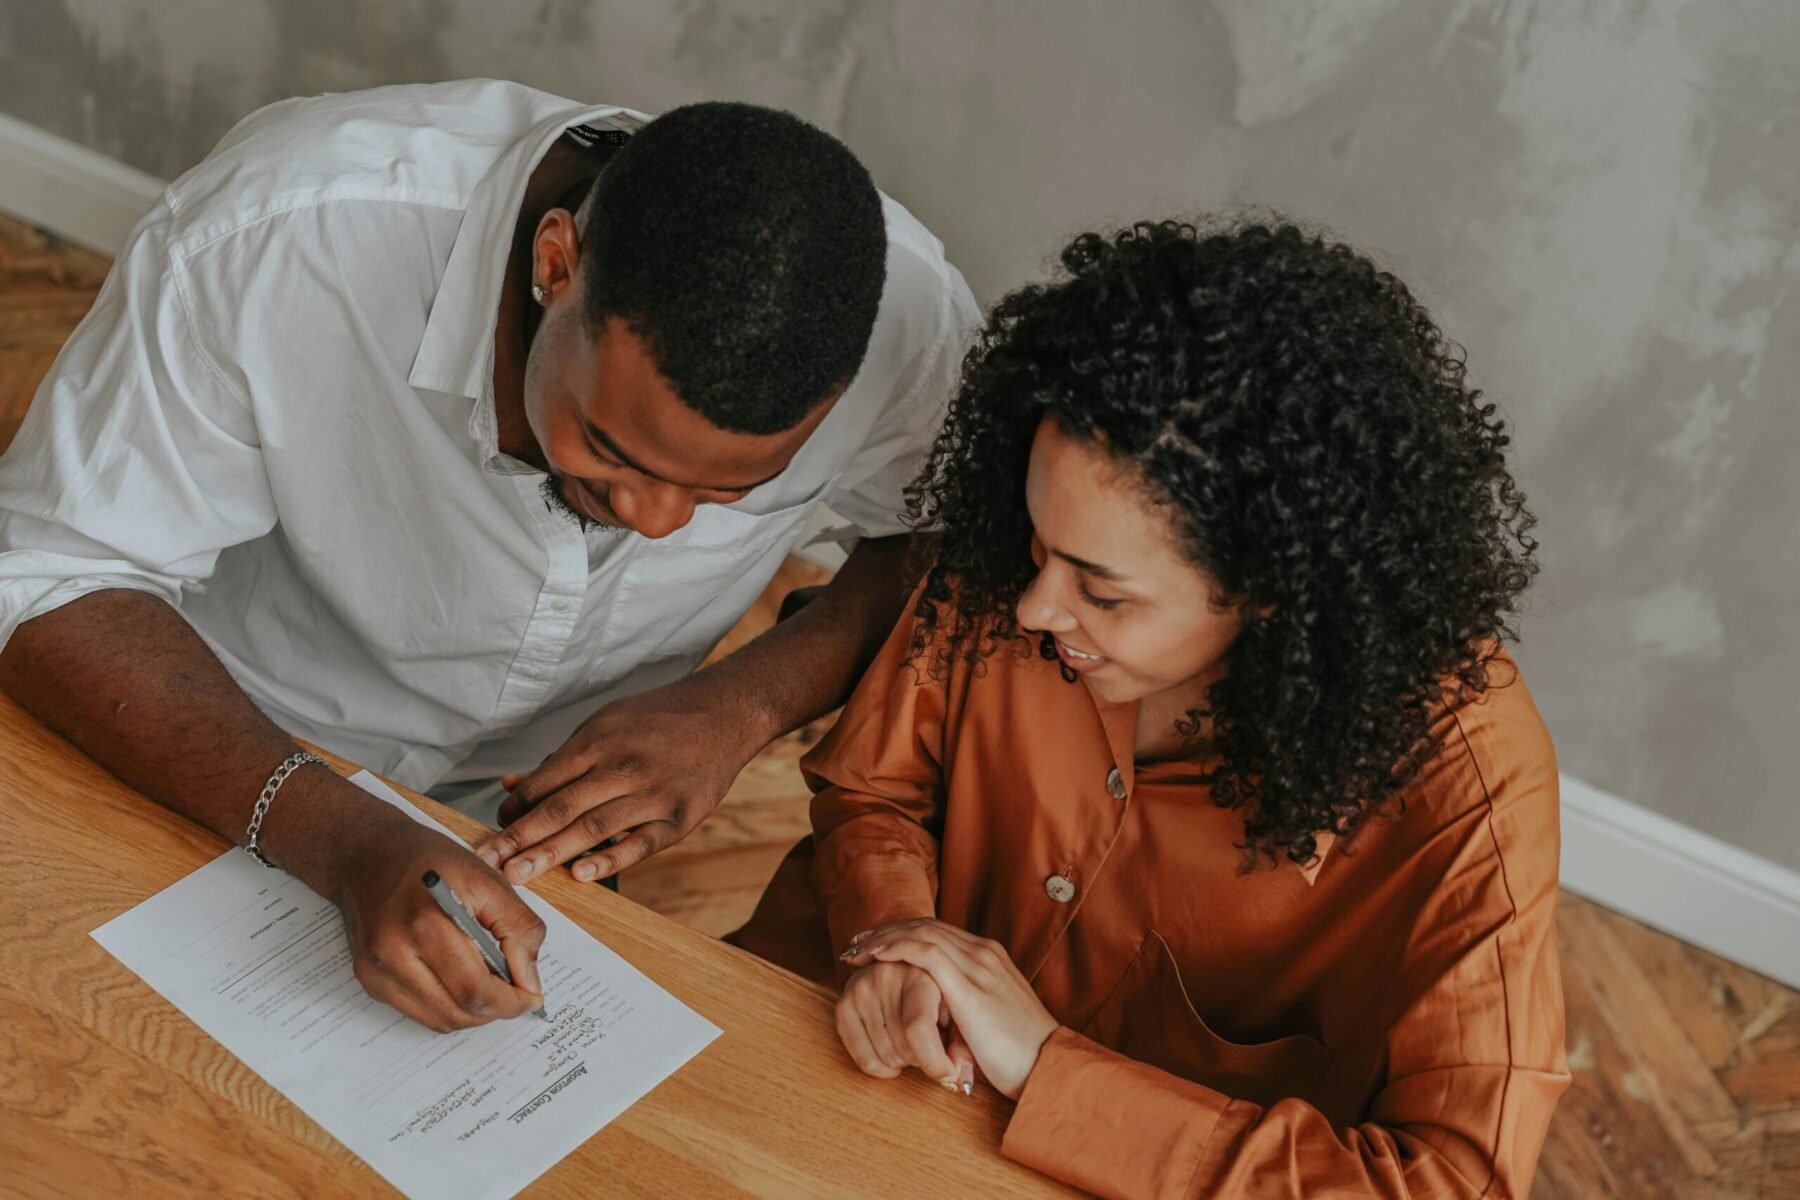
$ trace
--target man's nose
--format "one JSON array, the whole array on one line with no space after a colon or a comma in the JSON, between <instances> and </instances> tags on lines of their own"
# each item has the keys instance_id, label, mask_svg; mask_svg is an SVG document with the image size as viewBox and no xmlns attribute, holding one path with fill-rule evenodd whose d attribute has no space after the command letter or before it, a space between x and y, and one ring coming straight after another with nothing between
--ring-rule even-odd
<instances>
[{"instance_id":1,"label":"man's nose","mask_svg":"<svg viewBox=\"0 0 1800 1200\"><path fill-rule=\"evenodd\" d=\"M651 481L645 484L615 485L611 499L613 510L626 527L646 538L654 540L666 537L685 526L691 520L694 510L692 494L686 488Z\"/></svg>"}]
</instances>

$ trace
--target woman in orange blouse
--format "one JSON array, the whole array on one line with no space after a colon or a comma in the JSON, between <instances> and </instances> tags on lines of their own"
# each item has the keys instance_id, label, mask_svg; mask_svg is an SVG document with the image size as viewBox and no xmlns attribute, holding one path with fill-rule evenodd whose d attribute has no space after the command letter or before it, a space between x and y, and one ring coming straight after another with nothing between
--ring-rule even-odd
<instances>
[{"instance_id":1,"label":"woman in orange blouse","mask_svg":"<svg viewBox=\"0 0 1800 1200\"><path fill-rule=\"evenodd\" d=\"M1166 222L1074 241L1062 254L1068 277L1014 293L997 306L914 497L916 516L943 530L936 565L831 733L806 759L815 833L784 865L738 944L843 987L837 1022L849 1055L871 1076L916 1069L967 1092L975 1068L1016 1103L1003 1153L1102 1195L1524 1197L1555 1101L1568 1083L1553 927L1558 852L1556 771L1550 739L1501 640L1533 569L1530 518L1504 464L1502 424L1464 380L1460 356L1400 283L1351 250L1282 225L1203 230Z\"/></svg>"}]
</instances>

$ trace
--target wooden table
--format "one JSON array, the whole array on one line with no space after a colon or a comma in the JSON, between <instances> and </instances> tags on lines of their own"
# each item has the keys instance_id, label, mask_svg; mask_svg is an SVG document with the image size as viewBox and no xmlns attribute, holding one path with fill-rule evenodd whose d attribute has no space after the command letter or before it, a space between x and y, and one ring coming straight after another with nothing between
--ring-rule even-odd
<instances>
[{"instance_id":1,"label":"wooden table","mask_svg":"<svg viewBox=\"0 0 1800 1200\"><path fill-rule=\"evenodd\" d=\"M0 1194L10 1197L289 1196L392 1195L392 1187L94 942L88 933L226 850L224 841L138 795L0 697L0 1128ZM912 1073L898 1080L869 1079L852 1068L834 1032L829 994L732 947L691 931L606 890L555 871L532 888L724 1032L709 1047L525 1191L543 1197L683 1196L1028 1196L1069 1194L1058 1185L998 1155L1010 1105L985 1087L966 1099ZM473 834L477 823L423 797L400 791L458 833Z\"/></svg>"}]
</instances>

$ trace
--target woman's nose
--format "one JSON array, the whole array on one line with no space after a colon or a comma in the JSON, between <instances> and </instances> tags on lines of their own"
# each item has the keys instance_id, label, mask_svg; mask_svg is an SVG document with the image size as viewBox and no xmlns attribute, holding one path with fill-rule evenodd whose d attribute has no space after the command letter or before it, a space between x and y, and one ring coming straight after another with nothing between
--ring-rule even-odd
<instances>
[{"instance_id":1,"label":"woman's nose","mask_svg":"<svg viewBox=\"0 0 1800 1200\"><path fill-rule=\"evenodd\" d=\"M1056 585L1049 569L1040 570L1021 595L1017 608L1017 616L1020 624L1031 629L1057 631L1071 628L1076 624L1067 606L1058 599Z\"/></svg>"}]
</instances>

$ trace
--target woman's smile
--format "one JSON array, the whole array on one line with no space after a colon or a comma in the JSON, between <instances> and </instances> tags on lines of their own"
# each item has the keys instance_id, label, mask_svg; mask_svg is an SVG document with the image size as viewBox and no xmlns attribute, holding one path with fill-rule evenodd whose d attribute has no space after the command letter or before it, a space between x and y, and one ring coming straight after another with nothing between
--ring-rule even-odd
<instances>
[{"instance_id":1,"label":"woman's smile","mask_svg":"<svg viewBox=\"0 0 1800 1200\"><path fill-rule=\"evenodd\" d=\"M1106 664L1109 660L1104 657L1078 650L1066 644L1059 636L1054 641L1060 660L1071 669L1078 672L1092 671Z\"/></svg>"}]
</instances>

